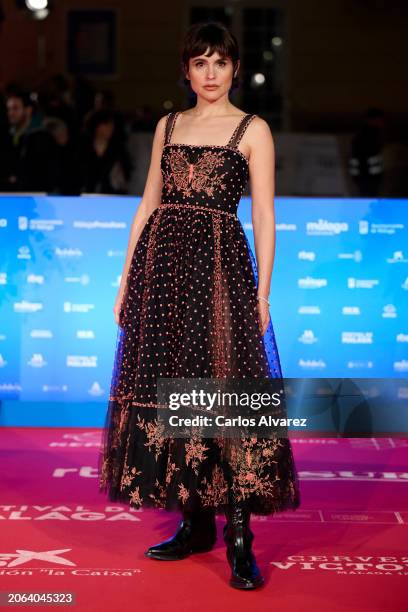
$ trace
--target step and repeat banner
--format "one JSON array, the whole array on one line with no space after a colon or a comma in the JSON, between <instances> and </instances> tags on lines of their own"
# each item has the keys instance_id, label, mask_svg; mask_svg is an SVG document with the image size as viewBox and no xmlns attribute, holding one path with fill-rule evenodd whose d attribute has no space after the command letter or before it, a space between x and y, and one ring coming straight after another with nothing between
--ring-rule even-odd
<instances>
[{"instance_id":1,"label":"step and repeat banner","mask_svg":"<svg viewBox=\"0 0 408 612\"><path fill-rule=\"evenodd\" d=\"M0 400L80 402L98 403L107 401L117 331L112 310L124 261L131 221L141 198L131 197L86 197L0 196ZM277 246L270 298L272 318L285 377L319 377L406 378L408 371L408 200L390 200L276 197ZM237 212L254 251L250 199L244 197Z\"/></svg>"}]
</instances>

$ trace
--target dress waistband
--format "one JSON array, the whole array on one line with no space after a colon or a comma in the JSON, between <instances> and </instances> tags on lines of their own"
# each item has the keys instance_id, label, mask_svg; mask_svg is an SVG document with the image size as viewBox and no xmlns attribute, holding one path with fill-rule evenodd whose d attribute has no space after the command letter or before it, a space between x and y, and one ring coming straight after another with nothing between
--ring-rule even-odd
<instances>
[{"instance_id":1,"label":"dress waistband","mask_svg":"<svg viewBox=\"0 0 408 612\"><path fill-rule=\"evenodd\" d=\"M218 213L226 215L237 218L236 213L232 213L230 212L203 206L193 204L177 203L161 203L158 208L163 208L172 207L179 208L181 207L186 208L197 209L208 212L214 213Z\"/></svg>"}]
</instances>

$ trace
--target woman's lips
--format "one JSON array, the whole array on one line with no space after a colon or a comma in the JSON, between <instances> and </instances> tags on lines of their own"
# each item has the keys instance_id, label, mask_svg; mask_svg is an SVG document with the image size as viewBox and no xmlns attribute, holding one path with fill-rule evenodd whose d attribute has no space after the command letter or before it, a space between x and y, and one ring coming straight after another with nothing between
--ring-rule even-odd
<instances>
[{"instance_id":1,"label":"woman's lips","mask_svg":"<svg viewBox=\"0 0 408 612\"><path fill-rule=\"evenodd\" d=\"M219 87L216 85L208 85L203 87L206 89L215 89Z\"/></svg>"}]
</instances>

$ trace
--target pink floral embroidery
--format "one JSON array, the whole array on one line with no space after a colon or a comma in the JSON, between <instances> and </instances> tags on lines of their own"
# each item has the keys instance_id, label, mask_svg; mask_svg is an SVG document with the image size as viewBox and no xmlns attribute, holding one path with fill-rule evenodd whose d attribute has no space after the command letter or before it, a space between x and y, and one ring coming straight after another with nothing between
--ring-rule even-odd
<instances>
[{"instance_id":1,"label":"pink floral embroidery","mask_svg":"<svg viewBox=\"0 0 408 612\"><path fill-rule=\"evenodd\" d=\"M151 422L146 423L145 420L140 418L140 415L138 415L138 421L135 425L145 432L148 441L144 444L151 450L151 446L156 448L155 458L157 460L162 450L163 445L165 441L165 437L163 436L164 428L164 424L155 419Z\"/></svg>"},{"instance_id":2,"label":"pink floral embroidery","mask_svg":"<svg viewBox=\"0 0 408 612\"><path fill-rule=\"evenodd\" d=\"M126 463L124 467L124 472L122 477L121 479L120 490L122 491L125 487L129 487L131 485L134 478L142 473L141 471L136 469L136 467L129 468L129 467Z\"/></svg>"},{"instance_id":3,"label":"pink floral embroidery","mask_svg":"<svg viewBox=\"0 0 408 612\"><path fill-rule=\"evenodd\" d=\"M189 493L185 486L183 484L179 484L179 489L178 498L181 499L183 504L185 504L189 496Z\"/></svg>"},{"instance_id":4,"label":"pink floral embroidery","mask_svg":"<svg viewBox=\"0 0 408 612\"><path fill-rule=\"evenodd\" d=\"M196 491L200 497L203 506L217 506L223 503L227 503L228 499L227 495L228 493L228 485L225 479L222 470L217 464L213 470L212 479L212 483L208 482L206 477L203 478L202 483L203 485L201 489Z\"/></svg>"},{"instance_id":5,"label":"pink floral embroidery","mask_svg":"<svg viewBox=\"0 0 408 612\"><path fill-rule=\"evenodd\" d=\"M202 443L198 438L202 437L195 434L185 443L185 462L187 466L191 461L191 466L195 473L198 474L198 470L196 469L199 463L206 459L205 451L210 449Z\"/></svg>"},{"instance_id":6,"label":"pink floral embroidery","mask_svg":"<svg viewBox=\"0 0 408 612\"><path fill-rule=\"evenodd\" d=\"M225 190L227 185L223 182L224 176L228 173L217 173L213 171L223 165L224 161L221 150L217 152L211 151L205 151L194 164L190 162L184 151L171 149L168 153L170 172L163 172L163 180L165 189L169 193L175 190L179 190L187 197L193 196L193 192L204 192L209 196L213 196L214 190L218 189Z\"/></svg>"},{"instance_id":7,"label":"pink floral embroidery","mask_svg":"<svg viewBox=\"0 0 408 612\"><path fill-rule=\"evenodd\" d=\"M235 474L235 478L233 488L239 500L245 500L252 494L273 497L277 495L276 485L280 480L278 472L278 461L270 458L276 456L281 443L278 439L273 439L261 440L257 442L253 437L249 439L242 439L241 445L232 445L230 450L231 454L231 464ZM268 471L272 464L275 464L275 478L273 479Z\"/></svg>"},{"instance_id":8,"label":"pink floral embroidery","mask_svg":"<svg viewBox=\"0 0 408 612\"><path fill-rule=\"evenodd\" d=\"M136 487L135 489L130 496L130 501L134 504L139 506L142 505L142 499L140 495L139 487Z\"/></svg>"}]
</instances>

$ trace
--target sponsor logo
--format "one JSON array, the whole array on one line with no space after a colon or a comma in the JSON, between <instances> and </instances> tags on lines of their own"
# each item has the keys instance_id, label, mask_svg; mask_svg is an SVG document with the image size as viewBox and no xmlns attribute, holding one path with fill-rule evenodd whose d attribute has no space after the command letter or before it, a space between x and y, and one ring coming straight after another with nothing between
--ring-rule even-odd
<instances>
[{"instance_id":1,"label":"sponsor logo","mask_svg":"<svg viewBox=\"0 0 408 612\"><path fill-rule=\"evenodd\" d=\"M310 315L314 314L319 315L321 314L321 310L319 306L315 305L303 305L305 306L300 306L298 309L298 314L307 315L305 314Z\"/></svg>"},{"instance_id":2,"label":"sponsor logo","mask_svg":"<svg viewBox=\"0 0 408 612\"><path fill-rule=\"evenodd\" d=\"M337 255L338 259L345 260L352 260L358 263L362 261L362 252L359 250L355 250L354 252L350 253L340 253Z\"/></svg>"},{"instance_id":3,"label":"sponsor logo","mask_svg":"<svg viewBox=\"0 0 408 612\"><path fill-rule=\"evenodd\" d=\"M341 340L343 344L373 344L373 332L344 331L343 330Z\"/></svg>"},{"instance_id":4,"label":"sponsor logo","mask_svg":"<svg viewBox=\"0 0 408 612\"><path fill-rule=\"evenodd\" d=\"M101 434L100 430L98 431L90 431L71 433L66 433L61 436L64 441L58 441L50 442L48 446L53 447L86 448L100 448L101 444Z\"/></svg>"},{"instance_id":5,"label":"sponsor logo","mask_svg":"<svg viewBox=\"0 0 408 612\"><path fill-rule=\"evenodd\" d=\"M94 339L95 337L94 331L92 330L77 330L76 335L77 338L80 339Z\"/></svg>"},{"instance_id":6,"label":"sponsor logo","mask_svg":"<svg viewBox=\"0 0 408 612\"><path fill-rule=\"evenodd\" d=\"M32 367L39 368L43 367L48 364L47 363L44 359L43 355L40 353L34 353L30 359L28 360L27 364Z\"/></svg>"},{"instance_id":7,"label":"sponsor logo","mask_svg":"<svg viewBox=\"0 0 408 612\"><path fill-rule=\"evenodd\" d=\"M53 334L51 330L47 329L32 329L30 333L30 337L35 338L52 338Z\"/></svg>"},{"instance_id":8,"label":"sponsor logo","mask_svg":"<svg viewBox=\"0 0 408 612\"><path fill-rule=\"evenodd\" d=\"M349 229L348 223L344 222L332 222L325 219L320 219L317 221L313 221L307 222L306 227L306 231L307 235L338 235L343 232L347 232Z\"/></svg>"},{"instance_id":9,"label":"sponsor logo","mask_svg":"<svg viewBox=\"0 0 408 612\"><path fill-rule=\"evenodd\" d=\"M329 571L344 575L408 575L408 556L375 556L369 555L365 556L345 555L332 555L318 554L316 555L291 555L282 560L269 562L278 570L283 570L287 572L291 570L297 571L302 570L309 572L319 572L323 573ZM341 517L344 515L337 515Z\"/></svg>"},{"instance_id":10,"label":"sponsor logo","mask_svg":"<svg viewBox=\"0 0 408 612\"><path fill-rule=\"evenodd\" d=\"M393 369L397 372L407 372L408 370L408 361L407 359L403 359L399 361L394 361L393 365Z\"/></svg>"},{"instance_id":11,"label":"sponsor logo","mask_svg":"<svg viewBox=\"0 0 408 612\"><path fill-rule=\"evenodd\" d=\"M393 235L399 230L405 229L405 225L400 223L371 223L371 233L376 233Z\"/></svg>"},{"instance_id":12,"label":"sponsor logo","mask_svg":"<svg viewBox=\"0 0 408 612\"><path fill-rule=\"evenodd\" d=\"M392 304L388 304L383 307L382 317L385 318L397 318L397 312L396 307Z\"/></svg>"},{"instance_id":13,"label":"sponsor logo","mask_svg":"<svg viewBox=\"0 0 408 612\"><path fill-rule=\"evenodd\" d=\"M64 282L69 283L78 283L85 286L89 284L90 280L90 278L88 274L82 274L81 276L75 277L64 277Z\"/></svg>"},{"instance_id":14,"label":"sponsor logo","mask_svg":"<svg viewBox=\"0 0 408 612\"><path fill-rule=\"evenodd\" d=\"M56 385L52 385L44 384L42 387L43 392L45 393L62 392L66 392L68 389L68 385L60 385L62 386Z\"/></svg>"},{"instance_id":15,"label":"sponsor logo","mask_svg":"<svg viewBox=\"0 0 408 612\"><path fill-rule=\"evenodd\" d=\"M402 284L401 287L401 288L405 290L408 290L408 275Z\"/></svg>"},{"instance_id":16,"label":"sponsor logo","mask_svg":"<svg viewBox=\"0 0 408 612\"><path fill-rule=\"evenodd\" d=\"M27 282L31 284L40 284L40 285L44 284L44 276L42 275L29 274L27 277Z\"/></svg>"},{"instance_id":17,"label":"sponsor logo","mask_svg":"<svg viewBox=\"0 0 408 612\"><path fill-rule=\"evenodd\" d=\"M14 392L16 391L21 392L22 388L20 384L16 383L0 383L0 391L9 392Z\"/></svg>"},{"instance_id":18,"label":"sponsor logo","mask_svg":"<svg viewBox=\"0 0 408 612\"><path fill-rule=\"evenodd\" d=\"M358 279L353 277L349 277L347 280L347 284L348 288L352 289L359 288L371 289L379 284L379 280L377 279Z\"/></svg>"},{"instance_id":19,"label":"sponsor logo","mask_svg":"<svg viewBox=\"0 0 408 612\"><path fill-rule=\"evenodd\" d=\"M103 390L98 382L94 382L88 391L89 395L97 397L98 396L100 396L104 394L104 388Z\"/></svg>"},{"instance_id":20,"label":"sponsor logo","mask_svg":"<svg viewBox=\"0 0 408 612\"><path fill-rule=\"evenodd\" d=\"M393 235L399 230L405 229L405 225L400 223L373 223L369 224L369 222L362 219L359 223L359 233L362 234L375 233Z\"/></svg>"},{"instance_id":21,"label":"sponsor logo","mask_svg":"<svg viewBox=\"0 0 408 612\"><path fill-rule=\"evenodd\" d=\"M126 229L127 225L125 222L117 221L105 221L95 220L91 221L87 220L73 220L73 227L77 229L84 229L88 230L99 229L109 229L107 230L116 229Z\"/></svg>"},{"instance_id":22,"label":"sponsor logo","mask_svg":"<svg viewBox=\"0 0 408 612\"><path fill-rule=\"evenodd\" d=\"M393 256L385 259L389 263L407 263L408 259L405 258L402 250L398 251L394 251Z\"/></svg>"},{"instance_id":23,"label":"sponsor logo","mask_svg":"<svg viewBox=\"0 0 408 612\"><path fill-rule=\"evenodd\" d=\"M342 314L345 315L359 315L361 314L360 307L356 306L343 306L342 310Z\"/></svg>"},{"instance_id":24,"label":"sponsor logo","mask_svg":"<svg viewBox=\"0 0 408 612\"><path fill-rule=\"evenodd\" d=\"M63 306L64 312L68 313L69 312L78 312L85 313L89 312L95 308L95 304L78 303L64 302Z\"/></svg>"},{"instance_id":25,"label":"sponsor logo","mask_svg":"<svg viewBox=\"0 0 408 612\"><path fill-rule=\"evenodd\" d=\"M6 285L7 283L7 273L3 272L0 272L0 285Z\"/></svg>"},{"instance_id":26,"label":"sponsor logo","mask_svg":"<svg viewBox=\"0 0 408 612\"><path fill-rule=\"evenodd\" d=\"M30 260L31 258L31 254L30 250L28 246L20 246L18 250L17 257L17 259Z\"/></svg>"},{"instance_id":27,"label":"sponsor logo","mask_svg":"<svg viewBox=\"0 0 408 612\"><path fill-rule=\"evenodd\" d=\"M314 334L313 330L307 329L306 331L305 329L301 336L299 336L298 341L304 344L312 344L318 341L317 337Z\"/></svg>"},{"instance_id":28,"label":"sponsor logo","mask_svg":"<svg viewBox=\"0 0 408 612\"><path fill-rule=\"evenodd\" d=\"M107 252L107 256L110 257L123 257L125 254L126 253L122 250L117 250L109 249Z\"/></svg>"},{"instance_id":29,"label":"sponsor logo","mask_svg":"<svg viewBox=\"0 0 408 612\"><path fill-rule=\"evenodd\" d=\"M357 360L353 361L351 360L347 362L347 368L350 369L369 369L373 367L373 361L369 361Z\"/></svg>"},{"instance_id":30,"label":"sponsor logo","mask_svg":"<svg viewBox=\"0 0 408 612\"><path fill-rule=\"evenodd\" d=\"M298 252L298 259L302 260L315 261L316 257L316 253L312 251L305 251L303 250Z\"/></svg>"},{"instance_id":31,"label":"sponsor logo","mask_svg":"<svg viewBox=\"0 0 408 612\"><path fill-rule=\"evenodd\" d=\"M5 366L7 363L7 362L3 357L1 353L0 356L0 368Z\"/></svg>"},{"instance_id":32,"label":"sponsor logo","mask_svg":"<svg viewBox=\"0 0 408 612\"><path fill-rule=\"evenodd\" d=\"M399 343L407 343L408 341L408 334L400 333L396 335L396 341Z\"/></svg>"},{"instance_id":33,"label":"sponsor logo","mask_svg":"<svg viewBox=\"0 0 408 612\"><path fill-rule=\"evenodd\" d=\"M18 229L23 231L28 229L28 218L24 216L19 216L18 219Z\"/></svg>"},{"instance_id":34,"label":"sponsor logo","mask_svg":"<svg viewBox=\"0 0 408 612\"><path fill-rule=\"evenodd\" d=\"M35 505L0 505L0 519L14 521L22 520L53 521L63 521L94 522L98 521L115 522L123 521L136 522L141 522L141 510L130 507L126 508L121 506L103 506L95 510L82 505L74 506L68 504L52 506L47 504Z\"/></svg>"},{"instance_id":35,"label":"sponsor logo","mask_svg":"<svg viewBox=\"0 0 408 612\"><path fill-rule=\"evenodd\" d=\"M369 225L368 221L362 220L360 220L359 223L359 233L364 235L369 233Z\"/></svg>"},{"instance_id":36,"label":"sponsor logo","mask_svg":"<svg viewBox=\"0 0 408 612\"><path fill-rule=\"evenodd\" d=\"M56 247L54 251L55 255L58 257L80 257L84 254L83 253L79 248L64 248Z\"/></svg>"},{"instance_id":37,"label":"sponsor logo","mask_svg":"<svg viewBox=\"0 0 408 612\"><path fill-rule=\"evenodd\" d=\"M29 219L24 216L18 216L18 230L24 231L28 229L32 230L45 231L53 231L57 228L63 225L63 219Z\"/></svg>"},{"instance_id":38,"label":"sponsor logo","mask_svg":"<svg viewBox=\"0 0 408 612\"><path fill-rule=\"evenodd\" d=\"M299 367L306 370L315 369L321 370L327 367L326 362L322 359L304 359L300 358L298 362Z\"/></svg>"},{"instance_id":39,"label":"sponsor logo","mask_svg":"<svg viewBox=\"0 0 408 612\"><path fill-rule=\"evenodd\" d=\"M5 218L0 218L0 228L6 228L7 226L7 219Z\"/></svg>"},{"instance_id":40,"label":"sponsor logo","mask_svg":"<svg viewBox=\"0 0 408 612\"><path fill-rule=\"evenodd\" d=\"M72 355L67 355L66 359L66 363L67 367L97 367L97 356Z\"/></svg>"},{"instance_id":41,"label":"sponsor logo","mask_svg":"<svg viewBox=\"0 0 408 612\"><path fill-rule=\"evenodd\" d=\"M12 552L8 552L0 553L0 575L5 576L30 576L34 575L59 577L67 575L74 576L90 576L94 577L98 576L121 577L133 577L142 570L135 568L104 568L80 567L66 556L72 549L68 548L40 551L36 551L20 548ZM29 562L30 567L23 567L19 570L19 566L23 566ZM41 563L41 567L35 568L35 562ZM51 564L48 568L43 566L47 563Z\"/></svg>"},{"instance_id":42,"label":"sponsor logo","mask_svg":"<svg viewBox=\"0 0 408 612\"><path fill-rule=\"evenodd\" d=\"M22 313L30 313L37 312L41 310L43 310L43 304L39 302L29 302L25 300L20 301L22 302L16 302L13 304L13 308L15 312Z\"/></svg>"},{"instance_id":43,"label":"sponsor logo","mask_svg":"<svg viewBox=\"0 0 408 612\"><path fill-rule=\"evenodd\" d=\"M310 276L306 276L308 277L298 279L298 287L304 289L316 289L327 286L327 279L323 278L314 278Z\"/></svg>"}]
</instances>

